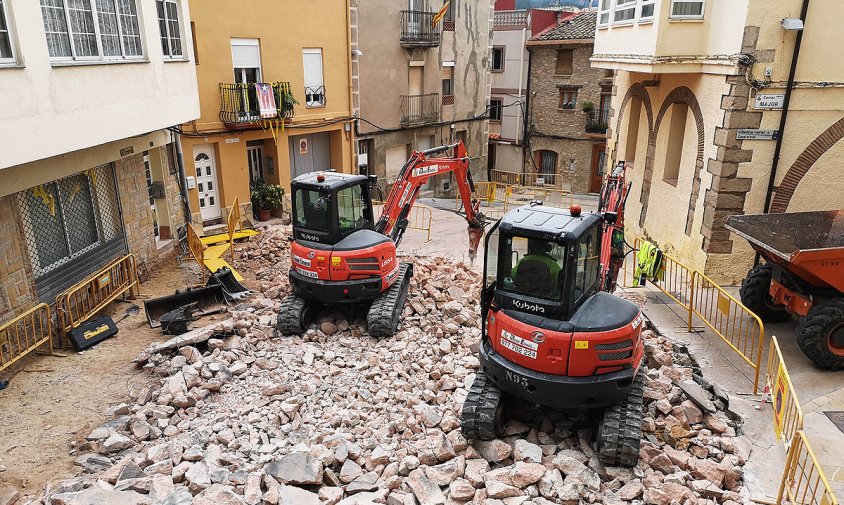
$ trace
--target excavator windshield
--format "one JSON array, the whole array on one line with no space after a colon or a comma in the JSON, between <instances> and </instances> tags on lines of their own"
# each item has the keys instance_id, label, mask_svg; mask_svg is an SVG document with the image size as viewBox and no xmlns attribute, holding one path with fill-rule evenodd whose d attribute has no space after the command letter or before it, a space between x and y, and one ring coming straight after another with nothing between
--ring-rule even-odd
<instances>
[{"instance_id":1,"label":"excavator windshield","mask_svg":"<svg viewBox=\"0 0 844 505\"><path fill-rule=\"evenodd\" d=\"M501 244L503 260L501 267L501 277L502 287L506 290L526 295L553 300L561 300L562 296L565 277L566 246L549 240L504 234L501 240Z\"/></svg>"}]
</instances>

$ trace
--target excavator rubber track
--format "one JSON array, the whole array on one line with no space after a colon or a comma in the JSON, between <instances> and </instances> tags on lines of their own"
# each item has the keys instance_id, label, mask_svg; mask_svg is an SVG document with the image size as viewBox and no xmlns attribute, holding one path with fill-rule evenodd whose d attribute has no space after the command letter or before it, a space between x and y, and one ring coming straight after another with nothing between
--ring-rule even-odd
<instances>
[{"instance_id":1,"label":"excavator rubber track","mask_svg":"<svg viewBox=\"0 0 844 505\"><path fill-rule=\"evenodd\" d=\"M290 294L282 301L278 315L276 328L284 336L299 335L305 332L310 322L310 316L313 309L306 300L294 294Z\"/></svg>"},{"instance_id":2,"label":"excavator rubber track","mask_svg":"<svg viewBox=\"0 0 844 505\"><path fill-rule=\"evenodd\" d=\"M644 373L640 370L634 380L626 398L619 403L605 409L596 436L596 442L597 450L600 461L607 465L616 466L634 467L638 464L642 432Z\"/></svg>"},{"instance_id":3,"label":"excavator rubber track","mask_svg":"<svg viewBox=\"0 0 844 505\"><path fill-rule=\"evenodd\" d=\"M504 397L503 393L488 377L484 372L480 370L475 378L464 402L462 411L461 430L465 439L486 440L493 440L503 433L503 407Z\"/></svg>"},{"instance_id":4,"label":"excavator rubber track","mask_svg":"<svg viewBox=\"0 0 844 505\"><path fill-rule=\"evenodd\" d=\"M409 288L410 279L413 274L412 263L401 263L398 278L388 290L380 294L371 304L367 317L367 324L370 335L378 338L389 337L395 334L399 323L404 304Z\"/></svg>"}]
</instances>

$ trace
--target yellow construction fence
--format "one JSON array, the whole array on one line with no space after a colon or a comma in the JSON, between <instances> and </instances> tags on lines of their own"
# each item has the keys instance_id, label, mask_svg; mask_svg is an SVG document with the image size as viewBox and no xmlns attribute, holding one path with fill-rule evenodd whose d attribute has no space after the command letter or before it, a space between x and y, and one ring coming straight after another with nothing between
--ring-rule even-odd
<instances>
[{"instance_id":1,"label":"yellow construction fence","mask_svg":"<svg viewBox=\"0 0 844 505\"><path fill-rule=\"evenodd\" d=\"M47 345L49 354L53 354L52 329L52 320L50 308L47 304L41 303L17 316L13 319L0 325L0 372L38 348Z\"/></svg>"}]
</instances>

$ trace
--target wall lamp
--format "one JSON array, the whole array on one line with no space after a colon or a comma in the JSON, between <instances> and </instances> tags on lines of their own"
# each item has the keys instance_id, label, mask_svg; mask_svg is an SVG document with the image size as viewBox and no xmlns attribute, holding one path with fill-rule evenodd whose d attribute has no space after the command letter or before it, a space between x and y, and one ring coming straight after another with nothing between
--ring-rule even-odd
<instances>
[{"instance_id":1,"label":"wall lamp","mask_svg":"<svg viewBox=\"0 0 844 505\"><path fill-rule=\"evenodd\" d=\"M799 31L804 29L804 24L802 19L796 18L784 18L782 21L782 25L783 29L790 31Z\"/></svg>"}]
</instances>

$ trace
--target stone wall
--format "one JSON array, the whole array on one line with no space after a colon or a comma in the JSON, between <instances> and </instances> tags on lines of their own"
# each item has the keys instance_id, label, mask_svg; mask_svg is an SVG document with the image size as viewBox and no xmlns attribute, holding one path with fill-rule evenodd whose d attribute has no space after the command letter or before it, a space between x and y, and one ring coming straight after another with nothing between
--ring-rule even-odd
<instances>
[{"instance_id":1,"label":"stone wall","mask_svg":"<svg viewBox=\"0 0 844 505\"><path fill-rule=\"evenodd\" d=\"M590 44L530 45L530 98L529 155L535 156L536 151L543 149L551 150L557 153L557 173L561 174L563 184L570 184L574 193L588 193L591 177L592 145L605 142L605 135L586 134L587 114L581 109L585 102L593 102L597 115L601 99L601 82L605 75L605 70L592 68L589 59L594 47ZM573 49L573 74L569 76L555 74L558 49ZM563 109L559 107L561 87L577 88L576 106L572 109ZM526 171L532 174L538 171L532 159L526 159ZM575 172L568 172L569 159L575 159Z\"/></svg>"},{"instance_id":2,"label":"stone wall","mask_svg":"<svg viewBox=\"0 0 844 505\"><path fill-rule=\"evenodd\" d=\"M152 221L152 215L149 202L143 157L141 153L114 161L124 226L129 252L135 255L139 276L146 277L159 257L159 252L156 246Z\"/></svg>"},{"instance_id":3,"label":"stone wall","mask_svg":"<svg viewBox=\"0 0 844 505\"><path fill-rule=\"evenodd\" d=\"M0 197L0 237L0 323L9 320L22 310L30 307L35 300L32 271L25 253L23 233L16 205L14 201L15 195Z\"/></svg>"}]
</instances>

